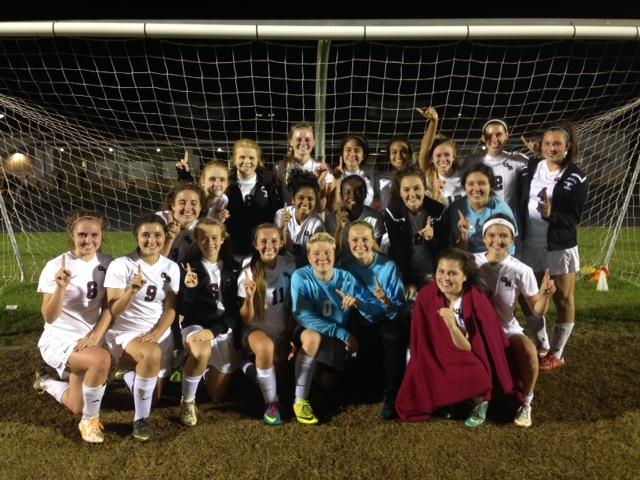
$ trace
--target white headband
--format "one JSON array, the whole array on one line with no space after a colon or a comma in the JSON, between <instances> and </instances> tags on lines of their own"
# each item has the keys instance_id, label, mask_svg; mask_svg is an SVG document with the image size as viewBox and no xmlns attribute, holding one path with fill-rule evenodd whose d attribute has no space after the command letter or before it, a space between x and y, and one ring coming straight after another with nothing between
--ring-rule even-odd
<instances>
[{"instance_id":1,"label":"white headband","mask_svg":"<svg viewBox=\"0 0 640 480\"><path fill-rule=\"evenodd\" d=\"M491 119L484 124L481 131L483 135L485 133L485 129L491 124L497 123L503 126L505 130L505 132L508 132L508 128L506 123L502 120L498 119Z\"/></svg>"},{"instance_id":2,"label":"white headband","mask_svg":"<svg viewBox=\"0 0 640 480\"><path fill-rule=\"evenodd\" d=\"M505 219L501 218L495 218L489 220L485 222L483 226L482 231L483 236L484 236L488 228L494 225L502 225L508 227L511 232L514 238L515 236L515 228L513 224L509 221Z\"/></svg>"}]
</instances>

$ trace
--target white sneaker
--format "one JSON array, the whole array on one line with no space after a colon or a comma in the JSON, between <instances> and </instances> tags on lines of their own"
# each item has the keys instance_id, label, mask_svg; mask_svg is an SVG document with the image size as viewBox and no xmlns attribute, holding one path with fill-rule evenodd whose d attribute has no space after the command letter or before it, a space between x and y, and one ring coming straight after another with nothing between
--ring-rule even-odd
<instances>
[{"instance_id":1,"label":"white sneaker","mask_svg":"<svg viewBox=\"0 0 640 480\"><path fill-rule=\"evenodd\" d=\"M78 425L83 440L89 443L101 443L104 441L104 437L102 431L104 428L98 418L92 417L93 418L82 419Z\"/></svg>"},{"instance_id":2,"label":"white sneaker","mask_svg":"<svg viewBox=\"0 0 640 480\"><path fill-rule=\"evenodd\" d=\"M190 401L186 401L182 400L180 406L180 418L183 425L188 426L195 426L197 422L197 411L196 407L195 400Z\"/></svg>"},{"instance_id":3,"label":"white sneaker","mask_svg":"<svg viewBox=\"0 0 640 480\"><path fill-rule=\"evenodd\" d=\"M34 390L39 394L44 394L45 390L42 385L43 383L51 378L48 374L42 373L38 371L36 371L33 385L32 385Z\"/></svg>"},{"instance_id":4,"label":"white sneaker","mask_svg":"<svg viewBox=\"0 0 640 480\"><path fill-rule=\"evenodd\" d=\"M521 405L518 409L516 415L514 419L514 424L519 427L527 428L532 425L531 412L531 405Z\"/></svg>"}]
</instances>

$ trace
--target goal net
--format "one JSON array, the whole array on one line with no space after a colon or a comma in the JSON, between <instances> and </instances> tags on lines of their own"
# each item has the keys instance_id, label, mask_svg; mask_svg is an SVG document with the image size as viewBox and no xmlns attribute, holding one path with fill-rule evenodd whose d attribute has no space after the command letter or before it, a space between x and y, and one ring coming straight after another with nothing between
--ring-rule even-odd
<instances>
[{"instance_id":1,"label":"goal net","mask_svg":"<svg viewBox=\"0 0 640 480\"><path fill-rule=\"evenodd\" d=\"M242 136L254 139L262 146L267 166L281 159L286 153L288 127L297 122L315 122L318 43L306 41L289 42L133 39L0 38L0 178L4 207L0 238L0 286L20 281L16 250L23 262L25 280L34 281L46 260L61 251L65 216L78 206L106 211L113 231L129 231L133 220L143 212L158 210L176 178L174 163L188 150L194 175L210 159L228 160L231 144ZM340 142L348 132L367 136L371 161L379 171L387 169L386 144L391 136L407 136L416 152L426 123L414 109L434 105L441 116L440 132L457 140L461 157L480 152L480 127L490 118L504 119L511 128L510 150L523 150L519 136L538 137L543 129L565 118L578 124L582 168L587 172L590 191L580 230L580 249L583 265L598 267L607 264L612 274L640 282L640 199L638 180L640 97L640 43L631 41L476 42L472 41L382 43L332 41L326 66L325 139L327 161L336 164ZM130 236L112 234L112 241L132 245ZM8 225L14 233L18 248L13 247Z\"/></svg>"}]
</instances>

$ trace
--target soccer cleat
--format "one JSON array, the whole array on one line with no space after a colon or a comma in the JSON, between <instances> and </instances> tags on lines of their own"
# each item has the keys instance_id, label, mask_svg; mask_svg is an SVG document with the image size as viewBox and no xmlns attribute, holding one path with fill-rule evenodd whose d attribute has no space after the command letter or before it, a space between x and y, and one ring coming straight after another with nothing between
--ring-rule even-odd
<instances>
[{"instance_id":1,"label":"soccer cleat","mask_svg":"<svg viewBox=\"0 0 640 480\"><path fill-rule=\"evenodd\" d=\"M307 399L303 399L293 404L294 413L298 422L302 424L309 425L314 425L318 423L318 419L314 414L313 410L310 404Z\"/></svg>"},{"instance_id":2,"label":"soccer cleat","mask_svg":"<svg viewBox=\"0 0 640 480\"><path fill-rule=\"evenodd\" d=\"M542 359L539 363L539 371L544 372L550 372L562 368L565 364L564 358L557 358L552 352Z\"/></svg>"},{"instance_id":3,"label":"soccer cleat","mask_svg":"<svg viewBox=\"0 0 640 480\"><path fill-rule=\"evenodd\" d=\"M394 402L389 402L385 401L382 408L379 413L378 416L380 420L392 420L398 418L398 415L395 406Z\"/></svg>"},{"instance_id":4,"label":"soccer cleat","mask_svg":"<svg viewBox=\"0 0 640 480\"><path fill-rule=\"evenodd\" d=\"M277 426L282 425L282 421L279 406L277 402L272 403L268 404L263 416L263 420L266 425L273 426Z\"/></svg>"},{"instance_id":5,"label":"soccer cleat","mask_svg":"<svg viewBox=\"0 0 640 480\"><path fill-rule=\"evenodd\" d=\"M516 415L514 419L514 424L519 427L527 428L532 425L531 412L531 405L521 405L518 409Z\"/></svg>"},{"instance_id":6,"label":"soccer cleat","mask_svg":"<svg viewBox=\"0 0 640 480\"><path fill-rule=\"evenodd\" d=\"M83 440L89 443L102 443L104 440L104 436L102 432L104 428L98 418L93 417L91 418L82 419L78 425Z\"/></svg>"},{"instance_id":7,"label":"soccer cleat","mask_svg":"<svg viewBox=\"0 0 640 480\"><path fill-rule=\"evenodd\" d=\"M488 407L488 402L484 401L475 406L470 415L465 421L465 425L469 427L478 427L484 424L486 419L486 415Z\"/></svg>"},{"instance_id":8,"label":"soccer cleat","mask_svg":"<svg viewBox=\"0 0 640 480\"><path fill-rule=\"evenodd\" d=\"M190 401L186 401L182 400L180 406L180 418L183 425L188 426L195 426L197 422L197 411L196 407L195 400Z\"/></svg>"},{"instance_id":9,"label":"soccer cleat","mask_svg":"<svg viewBox=\"0 0 640 480\"><path fill-rule=\"evenodd\" d=\"M33 385L33 389L39 394L44 394L45 390L42 385L45 381L50 379L51 378L48 374L38 371L35 372L35 377Z\"/></svg>"},{"instance_id":10,"label":"soccer cleat","mask_svg":"<svg viewBox=\"0 0 640 480\"><path fill-rule=\"evenodd\" d=\"M148 418L141 418L133 422L133 429L132 434L135 440L139 442L148 442L152 437L152 429L149 423Z\"/></svg>"}]
</instances>

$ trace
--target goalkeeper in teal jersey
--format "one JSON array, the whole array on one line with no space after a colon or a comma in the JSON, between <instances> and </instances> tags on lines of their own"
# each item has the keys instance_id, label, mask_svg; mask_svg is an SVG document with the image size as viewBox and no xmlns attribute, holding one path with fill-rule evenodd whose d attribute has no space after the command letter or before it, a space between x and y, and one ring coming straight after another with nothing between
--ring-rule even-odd
<instances>
[{"instance_id":1,"label":"goalkeeper in teal jersey","mask_svg":"<svg viewBox=\"0 0 640 480\"><path fill-rule=\"evenodd\" d=\"M309 265L295 271L291 281L292 309L294 318L300 324L294 336L300 348L296 357L295 370L296 382L294 412L299 423L315 425L318 421L307 399L317 360L337 370L342 370L349 354L356 355L359 347L357 338L349 331L347 324L352 311L357 310L368 322L373 322L376 316L382 315L381 303L347 271L334 268L335 254L335 241L331 235L323 232L314 235L307 243Z\"/></svg>"}]
</instances>

